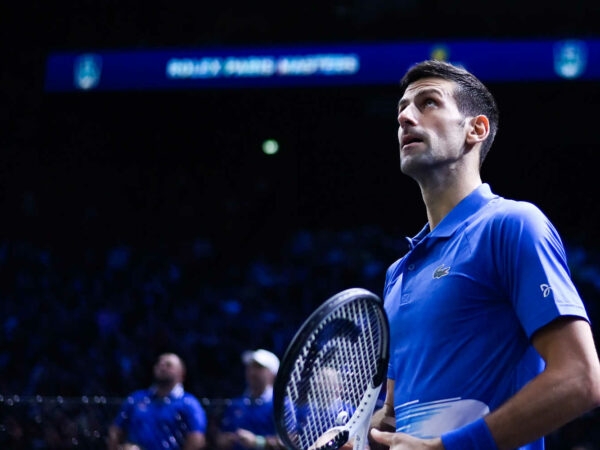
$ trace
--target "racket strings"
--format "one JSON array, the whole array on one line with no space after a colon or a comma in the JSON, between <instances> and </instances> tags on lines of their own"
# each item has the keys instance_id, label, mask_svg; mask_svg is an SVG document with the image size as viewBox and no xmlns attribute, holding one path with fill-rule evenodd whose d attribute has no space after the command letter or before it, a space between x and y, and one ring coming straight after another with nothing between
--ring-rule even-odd
<instances>
[{"instance_id":1,"label":"racket strings","mask_svg":"<svg viewBox=\"0 0 600 450\"><path fill-rule=\"evenodd\" d=\"M381 324L377 309L368 301L354 301L334 310L309 337L300 353L286 389L287 400L291 407L286 409L285 420L289 436L293 436L298 448L308 449L325 431L337 426L347 425L348 419L361 409L361 401L366 390L372 386L372 380L378 369L378 360L372 356L379 354L381 343Z\"/></svg>"}]
</instances>

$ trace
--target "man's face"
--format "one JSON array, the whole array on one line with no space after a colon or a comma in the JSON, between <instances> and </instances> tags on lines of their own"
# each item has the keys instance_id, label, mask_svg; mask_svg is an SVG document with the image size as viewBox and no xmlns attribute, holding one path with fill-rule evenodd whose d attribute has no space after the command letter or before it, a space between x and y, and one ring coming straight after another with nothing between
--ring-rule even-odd
<instances>
[{"instance_id":1,"label":"man's face","mask_svg":"<svg viewBox=\"0 0 600 450\"><path fill-rule=\"evenodd\" d=\"M456 86L454 82L436 78L423 78L409 85L398 104L398 136L400 148L400 163L402 172L413 177L417 177L423 173L428 173L438 167L451 165L459 161L464 149L467 129L465 117L459 112L453 93Z\"/></svg>"},{"instance_id":2,"label":"man's face","mask_svg":"<svg viewBox=\"0 0 600 450\"><path fill-rule=\"evenodd\" d=\"M263 366L253 361L246 365L245 372L246 370L246 379L249 386L251 390L258 392L262 392L268 385L272 385L274 380L274 376L270 370Z\"/></svg>"},{"instance_id":3,"label":"man's face","mask_svg":"<svg viewBox=\"0 0 600 450\"><path fill-rule=\"evenodd\" d=\"M166 354L160 356L154 367L154 377L156 382L165 384L182 382L183 378L183 367L180 359L175 354Z\"/></svg>"}]
</instances>

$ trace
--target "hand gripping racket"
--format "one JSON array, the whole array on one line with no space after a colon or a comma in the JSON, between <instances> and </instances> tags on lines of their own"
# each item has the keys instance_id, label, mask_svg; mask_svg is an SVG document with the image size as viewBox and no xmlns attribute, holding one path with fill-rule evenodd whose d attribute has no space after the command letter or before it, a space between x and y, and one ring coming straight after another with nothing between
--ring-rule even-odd
<instances>
[{"instance_id":1,"label":"hand gripping racket","mask_svg":"<svg viewBox=\"0 0 600 450\"><path fill-rule=\"evenodd\" d=\"M296 450L336 450L354 438L353 450L362 450L366 447L370 421L381 388L386 376L389 354L389 326L381 299L370 291L360 288L351 288L334 295L317 308L304 322L290 343L285 353L275 382L274 393L274 416L279 436L288 448Z\"/></svg>"}]
</instances>

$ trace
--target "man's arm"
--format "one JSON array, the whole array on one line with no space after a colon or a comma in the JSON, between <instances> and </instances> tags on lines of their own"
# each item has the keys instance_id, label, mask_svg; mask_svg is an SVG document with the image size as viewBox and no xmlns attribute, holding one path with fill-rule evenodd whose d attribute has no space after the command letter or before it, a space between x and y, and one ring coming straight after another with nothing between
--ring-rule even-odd
<instances>
[{"instance_id":1,"label":"man's arm","mask_svg":"<svg viewBox=\"0 0 600 450\"><path fill-rule=\"evenodd\" d=\"M124 431L119 427L113 424L109 426L108 432L107 449L110 450L119 450L122 443L124 439Z\"/></svg>"},{"instance_id":2,"label":"man's arm","mask_svg":"<svg viewBox=\"0 0 600 450\"><path fill-rule=\"evenodd\" d=\"M191 394L187 393L185 395L185 407L182 411L189 431L187 432L183 446L183 450L200 450L206 448L206 432L208 424L206 412L197 397Z\"/></svg>"},{"instance_id":3,"label":"man's arm","mask_svg":"<svg viewBox=\"0 0 600 450\"><path fill-rule=\"evenodd\" d=\"M187 434L185 442L183 449L186 450L200 450L204 448L206 444L205 434L199 431L194 431Z\"/></svg>"},{"instance_id":4,"label":"man's arm","mask_svg":"<svg viewBox=\"0 0 600 450\"><path fill-rule=\"evenodd\" d=\"M227 432L217 431L215 438L216 447L220 450L228 450L232 448L234 444L238 441L237 435L233 432Z\"/></svg>"},{"instance_id":5,"label":"man's arm","mask_svg":"<svg viewBox=\"0 0 600 450\"><path fill-rule=\"evenodd\" d=\"M559 318L534 334L532 341L534 346L546 363L545 370L533 379L503 405L486 416L485 420L499 450L513 449L546 435L600 405L600 365L590 326L584 319L573 317ZM385 433L374 431L372 437L379 443L390 446L395 450L405 450L422 449L445 450L440 438L424 440L417 439L402 433Z\"/></svg>"},{"instance_id":6,"label":"man's arm","mask_svg":"<svg viewBox=\"0 0 600 450\"><path fill-rule=\"evenodd\" d=\"M547 365L545 370L525 386L502 406L488 415L486 421L499 449L511 449L544 436L600 405L600 366L590 326L586 321L573 317L559 319L541 329L533 335L532 343Z\"/></svg>"}]
</instances>

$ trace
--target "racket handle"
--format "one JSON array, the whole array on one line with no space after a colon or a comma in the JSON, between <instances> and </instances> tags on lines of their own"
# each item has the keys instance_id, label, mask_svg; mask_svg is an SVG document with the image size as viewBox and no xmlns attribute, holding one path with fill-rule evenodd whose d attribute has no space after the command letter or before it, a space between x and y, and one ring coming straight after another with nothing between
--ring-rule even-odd
<instances>
[{"instance_id":1,"label":"racket handle","mask_svg":"<svg viewBox=\"0 0 600 450\"><path fill-rule=\"evenodd\" d=\"M366 422L357 433L354 439L353 450L365 450L368 445L368 434L370 427L370 421L366 421Z\"/></svg>"}]
</instances>

